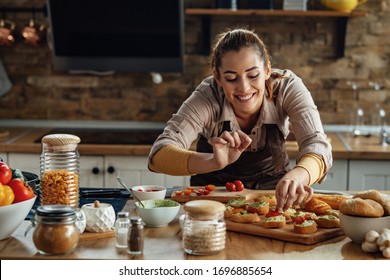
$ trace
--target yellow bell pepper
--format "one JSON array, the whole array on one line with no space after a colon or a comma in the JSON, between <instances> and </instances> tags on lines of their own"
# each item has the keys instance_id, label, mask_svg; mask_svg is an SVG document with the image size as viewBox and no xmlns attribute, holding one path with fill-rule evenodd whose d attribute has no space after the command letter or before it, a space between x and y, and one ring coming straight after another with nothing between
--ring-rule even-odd
<instances>
[{"instance_id":1,"label":"yellow bell pepper","mask_svg":"<svg viewBox=\"0 0 390 280\"><path fill-rule=\"evenodd\" d=\"M2 185L0 182L0 206L4 206L12 204L14 200L14 195L13 191L9 186L5 185Z\"/></svg>"}]
</instances>

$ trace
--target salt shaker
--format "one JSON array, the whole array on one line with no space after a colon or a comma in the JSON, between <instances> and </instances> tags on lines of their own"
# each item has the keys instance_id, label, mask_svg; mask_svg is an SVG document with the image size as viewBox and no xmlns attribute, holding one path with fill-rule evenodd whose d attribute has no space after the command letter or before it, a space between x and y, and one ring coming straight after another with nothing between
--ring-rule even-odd
<instances>
[{"instance_id":1,"label":"salt shaker","mask_svg":"<svg viewBox=\"0 0 390 280\"><path fill-rule=\"evenodd\" d=\"M132 217L130 221L131 223L128 233L128 253L131 254L141 254L143 253L144 241L144 228L142 223L142 219L139 217Z\"/></svg>"},{"instance_id":2,"label":"salt shaker","mask_svg":"<svg viewBox=\"0 0 390 280\"><path fill-rule=\"evenodd\" d=\"M116 247L119 248L126 248L128 247L127 240L128 236L128 232L130 225L129 213L127 212L119 212L116 219L114 228L115 228L116 243Z\"/></svg>"},{"instance_id":3,"label":"salt shaker","mask_svg":"<svg viewBox=\"0 0 390 280\"><path fill-rule=\"evenodd\" d=\"M225 205L217 201L203 200L188 201L184 206L185 214L183 229L182 245L185 252L189 254L198 255L210 255L215 254L221 251L225 248L226 232L226 226L224 218Z\"/></svg>"},{"instance_id":4,"label":"salt shaker","mask_svg":"<svg viewBox=\"0 0 390 280\"><path fill-rule=\"evenodd\" d=\"M42 205L66 205L78 208L79 198L79 162L80 158L77 145L80 141L80 137L70 134L52 134L42 137L42 152L40 158L41 188L40 199Z\"/></svg>"}]
</instances>

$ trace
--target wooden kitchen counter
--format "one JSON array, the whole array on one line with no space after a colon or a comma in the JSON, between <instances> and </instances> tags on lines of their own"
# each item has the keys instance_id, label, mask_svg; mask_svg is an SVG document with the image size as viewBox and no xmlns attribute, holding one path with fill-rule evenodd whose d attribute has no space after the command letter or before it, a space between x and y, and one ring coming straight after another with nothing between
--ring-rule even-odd
<instances>
[{"instance_id":1,"label":"wooden kitchen counter","mask_svg":"<svg viewBox=\"0 0 390 280\"><path fill-rule=\"evenodd\" d=\"M31 223L27 220L23 222L10 238L0 241L0 259L107 259L120 260L124 259L147 260L252 260L262 259L269 260L275 259L280 260L337 260L341 259L348 260L361 260L384 259L381 253L369 254L363 252L359 245L352 243L350 239L343 235L329 240L312 245L304 245L235 232L227 231L226 248L218 254L209 256L199 256L189 255L184 252L181 245L181 239L182 235L177 218L167 226L159 228L151 228L145 227L145 242L143 255L130 255L124 250L115 248L115 237L98 238L99 234L94 239L82 238L76 250L72 254L61 256L45 256L38 253L32 241L32 229L25 238L24 234L26 229ZM133 201L129 200L124 209L132 213L134 212Z\"/></svg>"},{"instance_id":2,"label":"wooden kitchen counter","mask_svg":"<svg viewBox=\"0 0 390 280\"><path fill-rule=\"evenodd\" d=\"M351 137L348 133L330 132L326 134L332 146L332 150L334 159L356 159L379 160L386 160L390 159L390 145L384 148L380 143L378 136L364 137ZM41 151L41 144L35 141L49 132L52 128L26 128L16 127L17 128L8 127L0 128L0 131L7 131L7 136L0 138L0 153L34 153L39 154ZM82 138L79 147L80 155L106 155L139 156L147 156L152 145L123 145L101 144L82 144ZM295 158L298 154L298 147L296 142L292 141L286 141L286 148L290 158Z\"/></svg>"}]
</instances>

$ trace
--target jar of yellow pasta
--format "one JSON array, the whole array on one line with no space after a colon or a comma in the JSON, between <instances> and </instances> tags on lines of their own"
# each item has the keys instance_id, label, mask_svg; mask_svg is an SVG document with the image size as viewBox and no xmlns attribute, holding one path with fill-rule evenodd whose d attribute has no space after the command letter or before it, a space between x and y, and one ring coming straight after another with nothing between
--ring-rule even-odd
<instances>
[{"instance_id":1,"label":"jar of yellow pasta","mask_svg":"<svg viewBox=\"0 0 390 280\"><path fill-rule=\"evenodd\" d=\"M41 141L42 143L42 152L40 158L41 188L40 197L41 205L67 205L77 208L79 203L79 159L78 144L81 139L77 136L69 134L51 134L43 137Z\"/></svg>"}]
</instances>

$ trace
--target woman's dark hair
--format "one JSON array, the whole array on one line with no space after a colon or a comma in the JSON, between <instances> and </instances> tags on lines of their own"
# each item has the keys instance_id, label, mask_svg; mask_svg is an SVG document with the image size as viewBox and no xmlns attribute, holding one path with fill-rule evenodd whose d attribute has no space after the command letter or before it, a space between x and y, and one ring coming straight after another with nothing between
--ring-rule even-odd
<instances>
[{"instance_id":1,"label":"woman's dark hair","mask_svg":"<svg viewBox=\"0 0 390 280\"><path fill-rule=\"evenodd\" d=\"M238 52L242 48L249 47L253 47L256 51L259 56L264 62L264 67L266 68L271 64L269 55L265 45L258 35L252 31L241 28L229 30L218 35L211 51L210 60L211 68L216 71L216 75L219 75L219 68L221 65L221 61L223 57L226 53L230 51L234 51ZM265 85L270 95L269 98L273 98L273 91L271 81L272 80L268 79ZM270 74L274 77L283 77L275 73Z\"/></svg>"}]
</instances>

